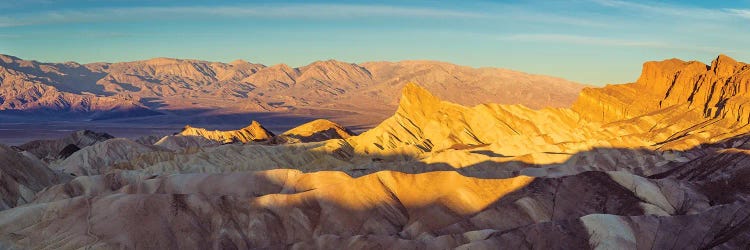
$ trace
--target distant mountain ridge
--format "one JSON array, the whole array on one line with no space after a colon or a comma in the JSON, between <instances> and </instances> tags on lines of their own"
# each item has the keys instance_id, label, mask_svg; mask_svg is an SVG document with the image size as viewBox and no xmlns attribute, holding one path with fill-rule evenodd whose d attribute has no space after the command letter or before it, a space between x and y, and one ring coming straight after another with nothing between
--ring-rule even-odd
<instances>
[{"instance_id":1,"label":"distant mountain ridge","mask_svg":"<svg viewBox=\"0 0 750 250\"><path fill-rule=\"evenodd\" d=\"M209 110L212 114L250 112L268 112L307 116L336 116L347 125L373 125L385 118L396 108L399 92L407 82L417 82L441 98L465 105L476 105L481 103L522 104L533 108L570 106L584 86L564 79L493 68L473 68L435 61L372 62L357 64L331 60L314 62L308 65L296 68L283 64L269 66L238 60L228 63L184 59L158 58L132 62L79 64L74 62L58 63L43 63L0 54L0 113L35 115L42 112L64 118L79 117L94 119L105 119L181 113L174 117L198 115Z\"/></svg>"}]
</instances>

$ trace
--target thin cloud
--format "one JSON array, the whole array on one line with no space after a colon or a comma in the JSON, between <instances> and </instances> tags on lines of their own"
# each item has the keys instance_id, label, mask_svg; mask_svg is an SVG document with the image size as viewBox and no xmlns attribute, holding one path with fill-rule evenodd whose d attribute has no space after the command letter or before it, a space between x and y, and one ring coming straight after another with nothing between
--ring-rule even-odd
<instances>
[{"instance_id":1,"label":"thin cloud","mask_svg":"<svg viewBox=\"0 0 750 250\"><path fill-rule=\"evenodd\" d=\"M0 16L0 27L8 27L15 26L16 20L12 19L8 17L2 16Z\"/></svg>"},{"instance_id":2,"label":"thin cloud","mask_svg":"<svg viewBox=\"0 0 750 250\"><path fill-rule=\"evenodd\" d=\"M712 9L695 7L691 7L653 3L649 4L643 4L635 2L618 0L589 0L592 2L602 6L615 8L635 10L637 11L655 13L653 14L676 16L697 19L722 19L736 17L740 17L749 18L746 10L742 10L722 9Z\"/></svg>"},{"instance_id":3,"label":"thin cloud","mask_svg":"<svg viewBox=\"0 0 750 250\"><path fill-rule=\"evenodd\" d=\"M233 6L196 6L150 7L98 8L82 10L60 10L0 16L0 27L24 26L57 23L88 23L110 21L149 20L211 18L255 18L278 19L303 19L324 20L370 18L384 17L393 18L454 19L507 19L527 22L559 24L588 27L604 27L608 24L587 18L546 13L528 9L526 5L491 5L488 10L470 11L464 11L424 7L412 7L388 5L328 4L284 4L272 6L249 6L245 5ZM496 6L505 11L503 15L493 14L492 9L497 10Z\"/></svg>"},{"instance_id":4,"label":"thin cloud","mask_svg":"<svg viewBox=\"0 0 750 250\"><path fill-rule=\"evenodd\" d=\"M662 41L652 41L632 40L609 38L590 36L585 36L561 34L514 34L499 37L496 39L506 41L535 42L562 43L565 44L588 45L615 47L628 47L651 48L659 49L684 50L700 52L721 53L741 53L741 51L709 46L693 45L678 44Z\"/></svg>"},{"instance_id":5,"label":"thin cloud","mask_svg":"<svg viewBox=\"0 0 750 250\"><path fill-rule=\"evenodd\" d=\"M109 8L101 9L91 9L83 11L75 11L71 10L43 12L13 17L0 17L0 27L21 26L52 23L81 23L101 21L107 21L130 20L136 17L150 19L190 18L205 17L252 18L289 19L350 19L368 17L430 18L482 18L487 16L481 13L446 10L430 8L404 7L380 5L309 4L298 4L296 5L268 6L253 7L249 6L226 6L158 7Z\"/></svg>"},{"instance_id":6,"label":"thin cloud","mask_svg":"<svg viewBox=\"0 0 750 250\"><path fill-rule=\"evenodd\" d=\"M582 15L578 13L567 11L549 11L539 7L534 1L528 1L517 3L498 3L494 2L488 3L486 2L476 6L478 8L487 11L486 13L492 13L492 19L505 20L515 23L539 23L587 27L605 27L610 25L597 20L600 16L595 15L591 16Z\"/></svg>"},{"instance_id":7,"label":"thin cloud","mask_svg":"<svg viewBox=\"0 0 750 250\"><path fill-rule=\"evenodd\" d=\"M750 19L750 10L746 9L726 9L724 10L736 16L747 19Z\"/></svg>"},{"instance_id":8,"label":"thin cloud","mask_svg":"<svg viewBox=\"0 0 750 250\"><path fill-rule=\"evenodd\" d=\"M514 13L511 13L506 16L512 18L516 20L520 20L528 22L548 23L555 24L562 24L574 26L595 27L606 27L611 25L597 20L582 18L565 16L549 14L545 13L533 12L527 12L523 10L519 10Z\"/></svg>"},{"instance_id":9,"label":"thin cloud","mask_svg":"<svg viewBox=\"0 0 750 250\"><path fill-rule=\"evenodd\" d=\"M661 42L626 40L588 36L584 36L561 34L514 34L512 35L504 36L497 38L500 40L516 41L535 42L548 42L561 43L585 45L617 46L628 47L649 47L662 48L667 46L667 44Z\"/></svg>"}]
</instances>

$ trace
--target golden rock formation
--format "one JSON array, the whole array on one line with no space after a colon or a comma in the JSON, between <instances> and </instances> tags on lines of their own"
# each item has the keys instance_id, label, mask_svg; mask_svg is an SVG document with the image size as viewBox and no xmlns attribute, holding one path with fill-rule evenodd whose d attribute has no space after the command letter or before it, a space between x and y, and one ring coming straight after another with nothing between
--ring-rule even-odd
<instances>
[{"instance_id":1,"label":"golden rock formation","mask_svg":"<svg viewBox=\"0 0 750 250\"><path fill-rule=\"evenodd\" d=\"M750 115L743 106L749 92L741 86L749 85L747 76L750 71L746 64L738 63L724 56L719 56L710 67L694 62L686 63L675 59L662 62L650 62L645 64L643 74L637 83L585 89L572 109L552 109L532 110L522 106L485 104L469 108L441 101L419 86L412 84L405 86L398 110L395 115L374 128L349 141L359 152L386 154L393 151L415 155L445 151L453 148L472 147L486 147L498 155L519 156L549 153L574 153L598 147L610 147L662 149L684 149L708 142L714 142L748 132L747 120Z\"/></svg>"},{"instance_id":2,"label":"golden rock formation","mask_svg":"<svg viewBox=\"0 0 750 250\"><path fill-rule=\"evenodd\" d=\"M354 133L340 125L325 119L318 119L290 129L275 138L277 142L287 143L312 142L323 141L333 139L346 139L354 135Z\"/></svg>"},{"instance_id":3,"label":"golden rock formation","mask_svg":"<svg viewBox=\"0 0 750 250\"><path fill-rule=\"evenodd\" d=\"M240 142L245 143L257 141L264 141L269 140L274 136L273 133L264 128L261 124L256 121L252 121L251 124L244 128L237 130L225 131L213 130L215 131L210 131L203 128L198 128L187 126L179 133L179 135L190 136L200 136L215 141L223 143L227 143Z\"/></svg>"},{"instance_id":4,"label":"golden rock formation","mask_svg":"<svg viewBox=\"0 0 750 250\"><path fill-rule=\"evenodd\" d=\"M720 55L709 66L697 61L686 62L676 59L672 59L659 62L648 62L644 64L642 73L639 79L634 83L610 86L598 89L590 88L585 89L578 100L574 104L572 108L588 119L605 122L610 122L632 118L671 108L678 108L688 111L697 112L707 119L718 118L726 118L739 125L748 124L750 117L743 105L749 96L747 87L750 82L750 69L747 64L738 62L724 55Z\"/></svg>"}]
</instances>

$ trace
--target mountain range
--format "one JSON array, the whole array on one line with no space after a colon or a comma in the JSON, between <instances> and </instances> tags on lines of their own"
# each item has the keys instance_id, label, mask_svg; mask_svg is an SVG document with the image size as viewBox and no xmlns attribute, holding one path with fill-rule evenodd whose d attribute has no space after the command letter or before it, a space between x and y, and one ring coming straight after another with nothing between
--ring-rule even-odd
<instances>
[{"instance_id":1,"label":"mountain range","mask_svg":"<svg viewBox=\"0 0 750 250\"><path fill-rule=\"evenodd\" d=\"M421 84L403 83L395 112L371 129L355 136L331 121L314 121L274 136L257 121L237 130L213 131L190 126L166 137L130 139L83 131L62 139L31 142L18 147L0 146L0 195L0 248L144 248L237 249L260 248L301 249L447 249L746 249L750 240L750 150L750 114L747 106L750 95L750 65L720 54L711 64L674 59L645 63L640 77L633 83L584 88L571 106L534 109L525 106L490 103L467 106L442 99Z\"/></svg>"},{"instance_id":2,"label":"mountain range","mask_svg":"<svg viewBox=\"0 0 750 250\"><path fill-rule=\"evenodd\" d=\"M74 62L58 63L44 63L20 59L12 56L0 55L0 115L7 120L64 120L126 120L145 123L187 124L206 123L215 125L217 120L237 125L248 122L249 114L263 114L308 118L329 118L351 127L371 127L387 117L396 107L399 92L406 82L417 82L442 98L466 105L485 103L524 104L532 108L569 106L584 86L563 79L494 68L473 68L435 61L371 62L356 64L332 60L315 62L305 66L294 68L283 64L268 66L239 60L228 63L162 58L131 62L78 64ZM273 119L260 119L268 124L273 123Z\"/></svg>"}]
</instances>

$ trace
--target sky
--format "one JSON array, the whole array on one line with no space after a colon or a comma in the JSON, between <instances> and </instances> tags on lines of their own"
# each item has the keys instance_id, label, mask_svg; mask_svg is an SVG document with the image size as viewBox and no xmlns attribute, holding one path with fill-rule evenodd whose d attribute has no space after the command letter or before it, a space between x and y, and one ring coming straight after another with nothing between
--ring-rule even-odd
<instances>
[{"instance_id":1,"label":"sky","mask_svg":"<svg viewBox=\"0 0 750 250\"><path fill-rule=\"evenodd\" d=\"M17 0L0 2L0 53L43 62L114 62L140 60L157 57L186 58L226 62L238 59L269 65L284 63L293 66L301 66L319 60L332 59L349 62L417 60L437 60L475 67L496 67L560 77L587 84L598 85L631 82L637 79L643 62L673 58L709 62L721 53L750 63L750 0L712 1L539 0L479 1L311 1L171 1Z\"/></svg>"}]
</instances>

